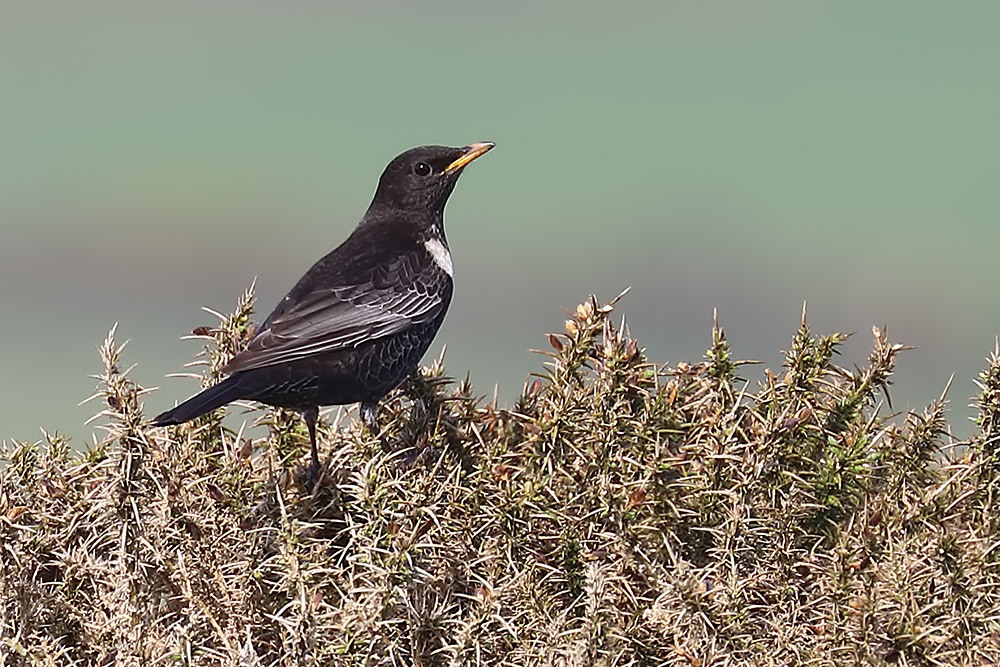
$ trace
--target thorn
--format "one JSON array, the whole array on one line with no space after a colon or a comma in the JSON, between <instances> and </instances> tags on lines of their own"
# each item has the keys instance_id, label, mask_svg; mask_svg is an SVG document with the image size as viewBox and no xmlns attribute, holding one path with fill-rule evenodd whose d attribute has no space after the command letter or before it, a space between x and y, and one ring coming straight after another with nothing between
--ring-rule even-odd
<instances>
[{"instance_id":1,"label":"thorn","mask_svg":"<svg viewBox=\"0 0 1000 667\"><path fill-rule=\"evenodd\" d=\"M943 403L946 399L946 397L949 390L955 377L955 373L952 373L949 379L946 384L946 386L943 391L939 400Z\"/></svg>"},{"instance_id":2,"label":"thorn","mask_svg":"<svg viewBox=\"0 0 1000 667\"><path fill-rule=\"evenodd\" d=\"M886 402L890 410L893 410L892 400L889 391L888 386L883 385L881 388L884 396L885 396ZM876 408L875 415L878 411Z\"/></svg>"},{"instance_id":3,"label":"thorn","mask_svg":"<svg viewBox=\"0 0 1000 667\"><path fill-rule=\"evenodd\" d=\"M207 307L201 307L203 311L213 315L219 319L220 321L225 322L228 318L227 316L219 312Z\"/></svg>"},{"instance_id":4,"label":"thorn","mask_svg":"<svg viewBox=\"0 0 1000 667\"><path fill-rule=\"evenodd\" d=\"M632 289L632 286L628 286L618 294L615 298L610 301L607 305L612 306L618 302L622 298Z\"/></svg>"}]
</instances>

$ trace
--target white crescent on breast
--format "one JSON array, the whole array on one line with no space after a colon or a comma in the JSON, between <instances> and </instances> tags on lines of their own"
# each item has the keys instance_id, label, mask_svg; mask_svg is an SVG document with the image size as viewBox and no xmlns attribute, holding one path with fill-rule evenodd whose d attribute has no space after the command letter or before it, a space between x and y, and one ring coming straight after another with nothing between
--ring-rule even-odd
<instances>
[{"instance_id":1,"label":"white crescent on breast","mask_svg":"<svg viewBox=\"0 0 1000 667\"><path fill-rule=\"evenodd\" d=\"M451 277L453 277L453 265L451 255L449 250L442 241L436 238L432 238L425 241L424 245L437 266Z\"/></svg>"}]
</instances>

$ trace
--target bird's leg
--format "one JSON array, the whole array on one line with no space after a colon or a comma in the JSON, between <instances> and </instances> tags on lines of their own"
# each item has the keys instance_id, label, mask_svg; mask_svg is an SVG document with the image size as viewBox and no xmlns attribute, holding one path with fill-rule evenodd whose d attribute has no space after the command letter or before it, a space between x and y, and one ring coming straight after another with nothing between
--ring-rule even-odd
<instances>
[{"instance_id":1,"label":"bird's leg","mask_svg":"<svg viewBox=\"0 0 1000 667\"><path fill-rule=\"evenodd\" d=\"M319 477L320 471L320 464L318 455L317 438L316 434L319 411L318 407L312 407L302 411L302 416L306 423L310 438L311 452L311 465L309 471L309 478L310 484L315 484Z\"/></svg>"},{"instance_id":2,"label":"bird's leg","mask_svg":"<svg viewBox=\"0 0 1000 667\"><path fill-rule=\"evenodd\" d=\"M377 420L378 400L374 401L362 401L359 407L360 418L367 429L373 436L378 437L383 448L389 450L389 444L387 439L384 435L380 435L380 430L378 426Z\"/></svg>"},{"instance_id":3,"label":"bird's leg","mask_svg":"<svg viewBox=\"0 0 1000 667\"><path fill-rule=\"evenodd\" d=\"M378 435L379 431L377 420L377 416L378 402L365 401L360 403L359 411L361 420L372 435Z\"/></svg>"}]
</instances>

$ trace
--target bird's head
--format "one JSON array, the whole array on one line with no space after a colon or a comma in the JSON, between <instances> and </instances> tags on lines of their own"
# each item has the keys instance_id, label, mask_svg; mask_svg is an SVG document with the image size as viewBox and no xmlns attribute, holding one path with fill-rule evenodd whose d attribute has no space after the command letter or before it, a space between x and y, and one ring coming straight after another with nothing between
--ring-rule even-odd
<instances>
[{"instance_id":1,"label":"bird's head","mask_svg":"<svg viewBox=\"0 0 1000 667\"><path fill-rule=\"evenodd\" d=\"M440 146L423 146L406 151L392 160L381 176L371 208L386 208L399 211L421 211L436 212L442 210L465 166L494 147L493 142L479 142L460 148Z\"/></svg>"}]
</instances>

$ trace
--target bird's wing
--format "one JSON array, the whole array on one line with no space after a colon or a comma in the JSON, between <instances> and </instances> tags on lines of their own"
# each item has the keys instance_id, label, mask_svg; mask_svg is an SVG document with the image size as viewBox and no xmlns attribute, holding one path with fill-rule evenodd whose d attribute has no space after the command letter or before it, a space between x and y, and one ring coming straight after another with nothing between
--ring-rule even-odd
<instances>
[{"instance_id":1,"label":"bird's wing","mask_svg":"<svg viewBox=\"0 0 1000 667\"><path fill-rule=\"evenodd\" d=\"M378 267L364 284L317 288L298 298L269 323L251 342L248 347L233 358L223 370L231 373L289 362L316 355L355 347L361 343L393 334L412 326L433 320L447 307L446 293L437 283L438 275L431 279L425 269L426 259L415 253L402 256L397 261Z\"/></svg>"}]
</instances>

